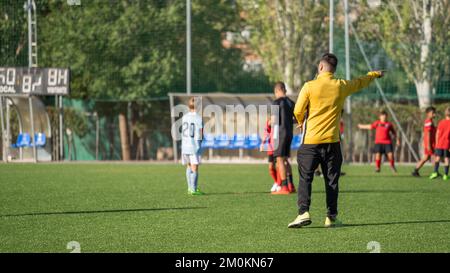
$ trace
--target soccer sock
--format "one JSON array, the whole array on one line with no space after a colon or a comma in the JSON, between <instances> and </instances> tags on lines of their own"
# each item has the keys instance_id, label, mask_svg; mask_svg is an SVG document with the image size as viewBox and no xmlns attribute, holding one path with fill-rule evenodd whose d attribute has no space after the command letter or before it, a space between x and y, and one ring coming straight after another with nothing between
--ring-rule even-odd
<instances>
[{"instance_id":1,"label":"soccer sock","mask_svg":"<svg viewBox=\"0 0 450 273\"><path fill-rule=\"evenodd\" d=\"M435 162L434 167L434 172L437 173L438 173L439 167L439 162Z\"/></svg>"},{"instance_id":2,"label":"soccer sock","mask_svg":"<svg viewBox=\"0 0 450 273\"><path fill-rule=\"evenodd\" d=\"M281 178L280 173L279 171L275 172L277 173L277 181L276 182L278 186L281 186L282 182Z\"/></svg>"},{"instance_id":3,"label":"soccer sock","mask_svg":"<svg viewBox=\"0 0 450 273\"><path fill-rule=\"evenodd\" d=\"M191 170L188 166L186 169L186 176L188 188L190 190L192 190L191 181Z\"/></svg>"},{"instance_id":4,"label":"soccer sock","mask_svg":"<svg viewBox=\"0 0 450 273\"><path fill-rule=\"evenodd\" d=\"M191 176L190 174L191 179L192 191L194 191L194 193L197 189L198 181L198 172L191 172Z\"/></svg>"},{"instance_id":5,"label":"soccer sock","mask_svg":"<svg viewBox=\"0 0 450 273\"><path fill-rule=\"evenodd\" d=\"M395 168L395 162L393 158L391 161L390 159L390 166L393 168Z\"/></svg>"},{"instance_id":6,"label":"soccer sock","mask_svg":"<svg viewBox=\"0 0 450 273\"><path fill-rule=\"evenodd\" d=\"M374 162L376 162L376 168L379 169L380 169L381 165L381 159L378 159Z\"/></svg>"},{"instance_id":7,"label":"soccer sock","mask_svg":"<svg viewBox=\"0 0 450 273\"><path fill-rule=\"evenodd\" d=\"M274 168L273 168L269 170L269 172L274 181L274 183L277 183L278 182L278 178L276 169Z\"/></svg>"},{"instance_id":8,"label":"soccer sock","mask_svg":"<svg viewBox=\"0 0 450 273\"><path fill-rule=\"evenodd\" d=\"M449 171L449 165L445 166L444 165L444 169L445 175L448 175Z\"/></svg>"}]
</instances>

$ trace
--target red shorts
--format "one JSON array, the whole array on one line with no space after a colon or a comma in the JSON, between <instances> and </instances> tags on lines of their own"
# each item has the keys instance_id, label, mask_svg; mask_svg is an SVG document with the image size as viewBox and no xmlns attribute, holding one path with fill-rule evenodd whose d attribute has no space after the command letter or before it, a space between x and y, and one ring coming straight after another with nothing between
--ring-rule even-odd
<instances>
[{"instance_id":1,"label":"red shorts","mask_svg":"<svg viewBox=\"0 0 450 273\"><path fill-rule=\"evenodd\" d=\"M434 155L434 147L430 148L432 149L427 149L426 146L424 150L424 155L430 156Z\"/></svg>"}]
</instances>

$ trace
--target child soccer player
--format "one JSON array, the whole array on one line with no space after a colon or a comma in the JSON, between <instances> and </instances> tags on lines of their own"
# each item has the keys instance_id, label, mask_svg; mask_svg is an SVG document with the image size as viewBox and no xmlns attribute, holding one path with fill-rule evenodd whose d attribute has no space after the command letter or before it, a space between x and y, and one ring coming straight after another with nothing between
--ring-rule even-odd
<instances>
[{"instance_id":1,"label":"child soccer player","mask_svg":"<svg viewBox=\"0 0 450 273\"><path fill-rule=\"evenodd\" d=\"M381 164L381 158L382 154L387 155L392 171L396 173L395 163L393 153L392 139L391 135L396 138L396 132L394 129L393 124L387 121L388 113L384 111L380 111L379 119L373 123L364 125L359 123L357 128L362 129L370 130L374 129L376 130L374 151L376 155L375 154L376 166L376 172L380 172ZM397 145L399 145L399 140L397 137Z\"/></svg>"},{"instance_id":2,"label":"child soccer player","mask_svg":"<svg viewBox=\"0 0 450 273\"><path fill-rule=\"evenodd\" d=\"M295 103L287 97L285 84L282 82L276 82L274 89L274 93L276 98L271 105L278 107L279 111L278 117L272 113L272 118L271 120L274 133L274 143L279 145L275 145L273 154L276 159L277 167L277 173L279 173L281 184L281 189L271 193L274 194L281 194L281 195L293 193L295 192L295 187L293 183L292 170L289 161L291 147L291 143L293 138L293 131L294 117L293 112Z\"/></svg>"},{"instance_id":3,"label":"child soccer player","mask_svg":"<svg viewBox=\"0 0 450 273\"><path fill-rule=\"evenodd\" d=\"M196 98L193 97L189 99L189 112L183 115L181 132L182 136L182 164L187 166L186 171L186 176L188 187L188 194L193 195L201 195L205 194L198 189L198 169L200 162L200 152L203 129L203 124L201 116L196 111Z\"/></svg>"},{"instance_id":4,"label":"child soccer player","mask_svg":"<svg viewBox=\"0 0 450 273\"><path fill-rule=\"evenodd\" d=\"M438 125L436 135L435 157L434 172L430 175L430 179L434 179L440 176L438 171L441 158L444 157L444 172L443 180L449 180L448 172L449 174L450 142L450 106L445 111L445 119L441 120Z\"/></svg>"},{"instance_id":5,"label":"child soccer player","mask_svg":"<svg viewBox=\"0 0 450 273\"><path fill-rule=\"evenodd\" d=\"M276 169L276 163L275 159L273 155L273 132L272 130L270 118L268 118L266 122L264 133L264 137L261 144L260 148L260 152L265 150L267 151L269 166L269 173L272 178L274 182L274 183L271 189L271 193L277 191L281 189L281 181L279 175L279 174Z\"/></svg>"},{"instance_id":6,"label":"child soccer player","mask_svg":"<svg viewBox=\"0 0 450 273\"><path fill-rule=\"evenodd\" d=\"M423 128L423 135L424 155L422 159L418 162L412 174L412 175L416 177L420 177L419 171L422 166L430 159L434 152L436 136L436 128L433 121L435 117L436 113L436 109L430 106L426 108L425 113L426 111L426 117Z\"/></svg>"}]
</instances>

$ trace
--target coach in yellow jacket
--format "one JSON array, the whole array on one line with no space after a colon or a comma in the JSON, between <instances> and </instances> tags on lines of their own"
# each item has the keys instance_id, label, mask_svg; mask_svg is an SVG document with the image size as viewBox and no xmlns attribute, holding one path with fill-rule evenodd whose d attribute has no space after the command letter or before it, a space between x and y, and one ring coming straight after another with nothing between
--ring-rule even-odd
<instances>
[{"instance_id":1,"label":"coach in yellow jacket","mask_svg":"<svg viewBox=\"0 0 450 273\"><path fill-rule=\"evenodd\" d=\"M303 124L305 118L303 143L297 152L297 157L300 179L298 191L298 202L299 216L287 226L291 228L297 228L311 224L311 220L309 212L311 197L312 182L316 168L321 165L324 177L326 192L327 214L324 226L329 227L341 224L337 219L338 183L341 171L342 157L340 146L339 121L346 97L366 87L375 79L384 76L382 71L369 72L366 76L351 81L333 78L338 62L337 57L329 53L322 56L318 66L318 75L316 79L305 83L299 94L294 110L294 114L299 124Z\"/></svg>"}]
</instances>

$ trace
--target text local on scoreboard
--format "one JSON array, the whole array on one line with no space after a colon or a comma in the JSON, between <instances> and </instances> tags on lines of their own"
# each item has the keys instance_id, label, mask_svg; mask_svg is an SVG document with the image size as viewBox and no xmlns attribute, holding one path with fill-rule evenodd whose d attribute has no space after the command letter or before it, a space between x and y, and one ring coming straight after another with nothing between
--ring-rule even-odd
<instances>
[{"instance_id":1,"label":"text local on scoreboard","mask_svg":"<svg viewBox=\"0 0 450 273\"><path fill-rule=\"evenodd\" d=\"M49 95L47 96L56 95L68 95L70 91L70 72L68 68L39 68L17 67L0 67L0 95Z\"/></svg>"}]
</instances>

